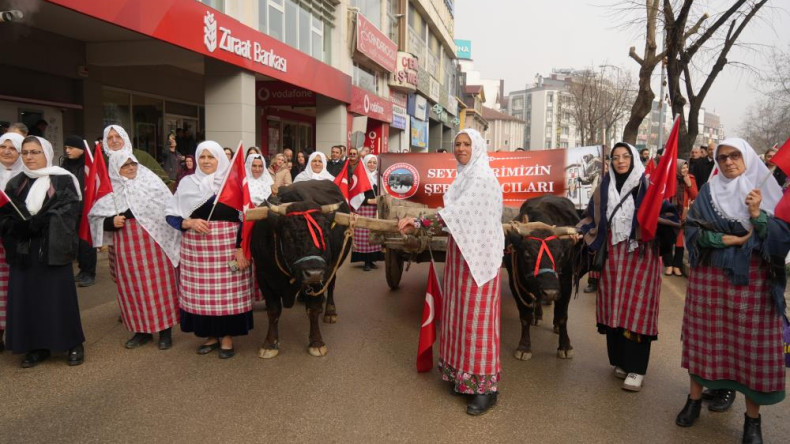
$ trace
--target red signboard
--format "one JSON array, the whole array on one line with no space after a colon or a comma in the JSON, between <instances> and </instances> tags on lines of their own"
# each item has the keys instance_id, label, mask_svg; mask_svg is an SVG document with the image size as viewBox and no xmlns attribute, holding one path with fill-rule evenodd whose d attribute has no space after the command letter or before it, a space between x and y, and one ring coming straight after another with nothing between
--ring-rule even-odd
<instances>
[{"instance_id":1,"label":"red signboard","mask_svg":"<svg viewBox=\"0 0 790 444\"><path fill-rule=\"evenodd\" d=\"M209 7L195 0L108 0L96 1L74 0L48 0L49 2L168 43L304 88L346 103L350 102L351 78L342 72L308 55Z\"/></svg>"},{"instance_id":2,"label":"red signboard","mask_svg":"<svg viewBox=\"0 0 790 444\"><path fill-rule=\"evenodd\" d=\"M393 115L392 104L389 100L385 99L358 87L352 86L351 98L351 102L348 107L348 111L375 119L384 122L391 123Z\"/></svg>"},{"instance_id":3,"label":"red signboard","mask_svg":"<svg viewBox=\"0 0 790 444\"><path fill-rule=\"evenodd\" d=\"M601 165L598 147L584 147L567 150L562 149L539 151L500 152L488 153L491 167L499 180L503 194L503 201L506 206L519 207L527 199L546 194L568 197L579 208L585 208L601 176ZM425 204L432 208L443 207L443 195L457 176L457 162L451 153L390 153L379 156L379 170L382 186L381 191L397 198Z\"/></svg>"},{"instance_id":4,"label":"red signboard","mask_svg":"<svg viewBox=\"0 0 790 444\"><path fill-rule=\"evenodd\" d=\"M390 73L396 71L397 67L397 62L398 46L374 25L361 14L357 13L357 31L356 36L357 46L356 50L383 68Z\"/></svg>"},{"instance_id":5,"label":"red signboard","mask_svg":"<svg viewBox=\"0 0 790 444\"><path fill-rule=\"evenodd\" d=\"M312 91L294 86L284 82L270 81L268 82L260 81L256 83L256 106L278 106L282 105L289 106L293 106L316 107L316 94Z\"/></svg>"},{"instance_id":6,"label":"red signboard","mask_svg":"<svg viewBox=\"0 0 790 444\"><path fill-rule=\"evenodd\" d=\"M385 123L379 122L372 120L368 120L366 138L365 136L364 146L370 148L372 154L379 154L388 152L389 125Z\"/></svg>"}]
</instances>

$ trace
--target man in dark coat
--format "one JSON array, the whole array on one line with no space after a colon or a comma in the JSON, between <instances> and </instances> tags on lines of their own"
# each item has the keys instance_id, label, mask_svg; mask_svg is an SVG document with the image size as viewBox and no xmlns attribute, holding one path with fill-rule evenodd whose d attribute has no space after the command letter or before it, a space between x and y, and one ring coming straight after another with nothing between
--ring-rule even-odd
<instances>
[{"instance_id":1,"label":"man in dark coat","mask_svg":"<svg viewBox=\"0 0 790 444\"><path fill-rule=\"evenodd\" d=\"M327 171L331 174L336 177L342 170L345 161L342 156L344 148L346 148L341 145L336 145L331 148L330 159L328 160Z\"/></svg>"},{"instance_id":2,"label":"man in dark coat","mask_svg":"<svg viewBox=\"0 0 790 444\"><path fill-rule=\"evenodd\" d=\"M64 145L64 155L61 159L61 166L77 177L80 184L82 194L85 195L85 148L83 140L80 136L74 135L70 135L65 138ZM77 285L81 287L87 287L95 284L97 257L96 249L82 239L79 240L78 258L79 272L75 278ZM82 213L82 201L80 204L80 216ZM79 218L77 224L77 233L79 230Z\"/></svg>"},{"instance_id":3,"label":"man in dark coat","mask_svg":"<svg viewBox=\"0 0 790 444\"><path fill-rule=\"evenodd\" d=\"M698 189L701 189L702 187L707 181L713 169L714 164L711 153L715 150L715 144L711 143L712 146L709 152L709 147L705 145L702 145L698 148L692 148L691 157L689 163L689 171L695 178Z\"/></svg>"}]
</instances>

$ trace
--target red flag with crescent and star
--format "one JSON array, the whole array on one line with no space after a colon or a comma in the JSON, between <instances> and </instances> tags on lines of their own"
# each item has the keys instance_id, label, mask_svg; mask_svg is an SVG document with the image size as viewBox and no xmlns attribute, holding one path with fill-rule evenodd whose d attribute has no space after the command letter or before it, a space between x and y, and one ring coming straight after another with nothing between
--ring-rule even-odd
<instances>
[{"instance_id":1,"label":"red flag with crescent and star","mask_svg":"<svg viewBox=\"0 0 790 444\"><path fill-rule=\"evenodd\" d=\"M676 172L679 132L679 118L676 118L665 148L658 165L649 177L649 187L637 213L637 218L641 232L641 240L646 242L655 238L660 211L664 200L676 195Z\"/></svg>"},{"instance_id":2,"label":"red flag with crescent and star","mask_svg":"<svg viewBox=\"0 0 790 444\"><path fill-rule=\"evenodd\" d=\"M362 162L358 162L350 177L348 174L348 169L349 161L347 160L342 169L334 181L339 188L349 204L356 210L364 203L366 191L373 190L368 177L367 172Z\"/></svg>"},{"instance_id":3,"label":"red flag with crescent and star","mask_svg":"<svg viewBox=\"0 0 790 444\"><path fill-rule=\"evenodd\" d=\"M86 153L86 164L90 163L89 171L85 179L85 189L83 197L83 210L78 233L80 238L92 245L93 243L91 235L88 215L96 201L113 192L111 183L106 166L101 145L98 142L95 147L95 154L91 157Z\"/></svg>"},{"instance_id":4,"label":"red flag with crescent and star","mask_svg":"<svg viewBox=\"0 0 790 444\"><path fill-rule=\"evenodd\" d=\"M433 367L433 345L436 339L436 328L435 323L440 306L441 300L441 288L438 281L435 270L434 262L431 260L429 271L428 284L426 292L419 338L417 361L417 372L429 372Z\"/></svg>"},{"instance_id":5,"label":"red flag with crescent and star","mask_svg":"<svg viewBox=\"0 0 790 444\"><path fill-rule=\"evenodd\" d=\"M243 216L242 237L242 249L244 254L247 259L251 258L250 242L251 234L254 222L247 221L246 211L255 206L252 205L247 181L244 155L243 154L243 144L241 141L232 158L230 167L218 193L217 202L222 203L241 212Z\"/></svg>"}]
</instances>

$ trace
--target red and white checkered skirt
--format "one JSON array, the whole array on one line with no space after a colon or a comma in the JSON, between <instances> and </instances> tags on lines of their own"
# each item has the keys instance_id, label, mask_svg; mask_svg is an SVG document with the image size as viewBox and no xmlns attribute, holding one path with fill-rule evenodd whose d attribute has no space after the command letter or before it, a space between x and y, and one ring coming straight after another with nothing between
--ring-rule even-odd
<instances>
[{"instance_id":1,"label":"red and white checkered skirt","mask_svg":"<svg viewBox=\"0 0 790 444\"><path fill-rule=\"evenodd\" d=\"M179 301L182 309L189 313L207 316L221 316L241 314L252 310L252 305L254 286L250 267L243 271L233 271L228 267L228 262L235 259L236 240L239 223L224 221L209 221L210 234L200 234L188 229L182 236L179 290Z\"/></svg>"},{"instance_id":2,"label":"red and white checkered skirt","mask_svg":"<svg viewBox=\"0 0 790 444\"><path fill-rule=\"evenodd\" d=\"M5 330L6 326L6 315L8 294L9 274L10 268L6 261L6 254L2 242L0 242L0 330Z\"/></svg>"},{"instance_id":3,"label":"red and white checkered skirt","mask_svg":"<svg viewBox=\"0 0 790 444\"><path fill-rule=\"evenodd\" d=\"M500 274L481 287L477 286L469 268L451 235L448 240L446 261L443 280L442 313L440 331L440 360L456 371L474 375L497 375L501 372L500 353Z\"/></svg>"},{"instance_id":4,"label":"red and white checkered skirt","mask_svg":"<svg viewBox=\"0 0 790 444\"><path fill-rule=\"evenodd\" d=\"M362 253L372 253L381 251L381 245L371 245L369 241L370 237L370 230L365 228L355 228L353 235L353 252ZM373 205L362 204L356 213L363 217L374 218L376 217L377 207Z\"/></svg>"},{"instance_id":5,"label":"red and white checkered skirt","mask_svg":"<svg viewBox=\"0 0 790 444\"><path fill-rule=\"evenodd\" d=\"M608 257L600 279L597 296L596 313L597 323L612 328L621 328L639 334L650 336L658 336L658 320L661 285L661 266L659 256L650 245L642 243L633 252L628 252L629 241L624 241L613 246L609 244Z\"/></svg>"},{"instance_id":6,"label":"red and white checkered skirt","mask_svg":"<svg viewBox=\"0 0 790 444\"><path fill-rule=\"evenodd\" d=\"M108 260L110 271L111 278L114 283L118 283L116 272L116 251L114 245L108 245L107 248L108 256Z\"/></svg>"},{"instance_id":7,"label":"red and white checkered skirt","mask_svg":"<svg viewBox=\"0 0 790 444\"><path fill-rule=\"evenodd\" d=\"M116 257L116 270L118 293L118 301L124 326L130 331L137 333L155 333L171 327L179 321L178 297L176 271L169 259L162 249L137 221L133 219L127 221L124 227L113 233Z\"/></svg>"},{"instance_id":8,"label":"red and white checkered skirt","mask_svg":"<svg viewBox=\"0 0 790 444\"><path fill-rule=\"evenodd\" d=\"M767 278L767 265L757 256L753 255L749 266L749 285L735 286L720 268L709 266L699 266L690 270L682 328L682 366L692 374L708 380L730 380L738 382L753 390L761 392L781 391L785 389L785 373L781 317L776 312L771 300Z\"/></svg>"}]
</instances>

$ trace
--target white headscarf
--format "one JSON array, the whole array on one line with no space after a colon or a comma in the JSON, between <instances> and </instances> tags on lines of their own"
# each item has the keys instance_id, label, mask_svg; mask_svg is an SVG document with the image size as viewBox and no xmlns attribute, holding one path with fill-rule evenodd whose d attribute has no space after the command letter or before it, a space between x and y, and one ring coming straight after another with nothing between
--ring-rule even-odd
<instances>
[{"instance_id":1,"label":"white headscarf","mask_svg":"<svg viewBox=\"0 0 790 444\"><path fill-rule=\"evenodd\" d=\"M324 153L316 151L309 156L305 169L295 177L293 183L309 180L334 180L334 176L327 171L327 159ZM313 160L317 156L323 160L323 167L321 172L317 173L313 172L311 164Z\"/></svg>"},{"instance_id":2,"label":"white headscarf","mask_svg":"<svg viewBox=\"0 0 790 444\"><path fill-rule=\"evenodd\" d=\"M363 157L363 165L368 175L369 183L370 181L371 186L378 186L378 174L377 172L378 168L374 171L370 171L368 167L368 161L372 159L376 159L378 167L378 157L373 154L369 154Z\"/></svg>"},{"instance_id":3,"label":"white headscarf","mask_svg":"<svg viewBox=\"0 0 790 444\"><path fill-rule=\"evenodd\" d=\"M21 154L10 168L0 164L0 189L4 190L9 180L23 171L23 166ZM8 132L0 136L0 145L10 140L18 153L21 153L21 148L24 137L20 134Z\"/></svg>"},{"instance_id":4,"label":"white headscarf","mask_svg":"<svg viewBox=\"0 0 790 444\"><path fill-rule=\"evenodd\" d=\"M629 239L632 229L633 218L635 210L635 204L633 196L629 193L638 186L645 171L645 167L640 160L638 153L635 147L626 143L620 142L616 144L611 153L613 154L615 149L620 148L626 145L632 158L631 159L633 167L630 172L619 193L616 187L616 179L613 162L610 160L609 171L610 180L607 192L608 193L606 215L607 220L612 217L612 213L620 202L624 194L630 194L626 199L615 214L611 221L611 245L615 245L625 240ZM633 251L639 245L634 239L629 246L629 251Z\"/></svg>"},{"instance_id":5,"label":"white headscarf","mask_svg":"<svg viewBox=\"0 0 790 444\"><path fill-rule=\"evenodd\" d=\"M165 216L165 207L172 196L171 192L158 176L137 161L135 156L122 151L116 151L109 155L109 174L113 187L114 192L103 197L95 203L89 214L89 218L92 238L100 241L104 238L103 224L105 218L121 214L130 209L136 220L163 250L170 260L174 267L178 266L180 258L181 231L174 230L167 224ZM137 176L132 180L120 175L121 167L128 159L138 163ZM98 246L94 240L94 246Z\"/></svg>"},{"instance_id":6,"label":"white headscarf","mask_svg":"<svg viewBox=\"0 0 790 444\"><path fill-rule=\"evenodd\" d=\"M109 156L113 151L109 147L107 141L108 134L110 130L114 130L120 135L124 142L124 144L120 151L128 151L130 154L133 150L133 146L127 133L124 128L118 125L109 125L104 129L103 134L103 141L102 145L105 155Z\"/></svg>"},{"instance_id":7,"label":"white headscarf","mask_svg":"<svg viewBox=\"0 0 790 444\"><path fill-rule=\"evenodd\" d=\"M36 137L43 150L47 163L46 167L34 170L30 170L23 163L23 171L25 175L32 179L36 179L28 193L25 202L28 212L32 215L37 214L40 210L46 197L51 185L50 175L61 175L70 176L73 181L75 190L79 200L82 200L80 185L76 177L66 170L58 166L52 166L54 154L51 144L45 139L40 137Z\"/></svg>"},{"instance_id":8,"label":"white headscarf","mask_svg":"<svg viewBox=\"0 0 790 444\"><path fill-rule=\"evenodd\" d=\"M197 146L195 155L196 165L195 173L184 177L179 184L175 194L171 199L166 208L166 215L180 216L185 219L189 218L193 212L218 192L223 180L229 169L230 162L221 146L216 141L204 141ZM201 171L199 158L206 149L219 162L216 171L210 175Z\"/></svg>"},{"instance_id":9,"label":"white headscarf","mask_svg":"<svg viewBox=\"0 0 790 444\"><path fill-rule=\"evenodd\" d=\"M274 182L270 174L268 174L266 162L262 155L258 154L251 154L246 158L245 166L248 186L252 203L256 206L258 206L265 201L273 193L271 188ZM258 179L254 178L251 168L254 160L259 159L263 164L263 168L261 176Z\"/></svg>"},{"instance_id":10,"label":"white headscarf","mask_svg":"<svg viewBox=\"0 0 790 444\"><path fill-rule=\"evenodd\" d=\"M469 162L465 165L457 164L458 175L444 195L444 207L439 212L469 267L476 284L480 287L498 275L501 264L504 246L504 237L501 222L503 200L501 187L489 163L485 141L478 131L466 128L458 133L468 135L472 142L472 153Z\"/></svg>"},{"instance_id":11,"label":"white headscarf","mask_svg":"<svg viewBox=\"0 0 790 444\"><path fill-rule=\"evenodd\" d=\"M747 206L745 200L748 193L759 186L762 194L762 200L760 208L768 213L773 214L775 208L782 196L782 189L773 178L768 177L771 173L752 148L746 141L740 138L728 138L721 142L717 147L714 153L714 159L718 173L710 178L708 182L714 208L719 215L726 219L739 222L747 231L752 227ZM734 148L742 154L746 170L740 175L732 179L728 179L723 175L721 167L716 159L721 146L726 146Z\"/></svg>"}]
</instances>

